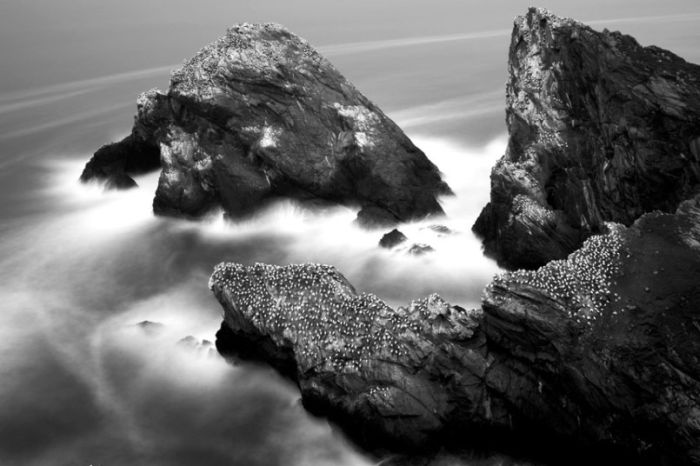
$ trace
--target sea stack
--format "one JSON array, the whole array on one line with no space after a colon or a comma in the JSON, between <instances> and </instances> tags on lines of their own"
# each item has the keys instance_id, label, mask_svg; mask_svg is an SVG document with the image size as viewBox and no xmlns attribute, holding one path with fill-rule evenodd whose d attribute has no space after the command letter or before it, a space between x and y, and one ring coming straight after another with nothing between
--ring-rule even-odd
<instances>
[{"instance_id":1,"label":"sea stack","mask_svg":"<svg viewBox=\"0 0 700 466\"><path fill-rule=\"evenodd\" d=\"M160 166L162 171L153 205L156 214L190 217L199 217L217 206L233 217L249 214L274 197L284 196L302 200L320 200L359 206L359 221L366 225L386 225L442 213L437 196L450 193L437 168L386 115L345 79L334 66L302 39L276 24L242 24L230 28L222 38L205 47L172 74L168 91L151 90L139 96L133 132L123 141L101 148L86 167L81 179L105 179L117 186L130 187L129 176L145 167Z\"/></svg>"},{"instance_id":2,"label":"sea stack","mask_svg":"<svg viewBox=\"0 0 700 466\"><path fill-rule=\"evenodd\" d=\"M643 47L632 37L615 32L598 32L574 20L560 18L543 9L531 8L526 15L516 19L510 47L506 118L509 134L507 152L491 171L491 201L484 209L472 229L483 238L486 251L507 268L537 268L550 260L564 258L591 235L604 231L606 220L629 225L644 213L656 210L672 213L681 202L697 192L700 179L700 66L688 63L672 53L656 47Z\"/></svg>"}]
</instances>

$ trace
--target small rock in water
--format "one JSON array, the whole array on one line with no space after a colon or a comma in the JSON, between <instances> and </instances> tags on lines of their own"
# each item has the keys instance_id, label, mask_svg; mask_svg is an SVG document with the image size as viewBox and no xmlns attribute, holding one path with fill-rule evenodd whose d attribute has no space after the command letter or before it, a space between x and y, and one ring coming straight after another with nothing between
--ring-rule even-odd
<instances>
[{"instance_id":1,"label":"small rock in water","mask_svg":"<svg viewBox=\"0 0 700 466\"><path fill-rule=\"evenodd\" d=\"M441 235L448 235L454 233L451 229L446 226L437 224L436 224L426 227L429 229Z\"/></svg>"},{"instance_id":2,"label":"small rock in water","mask_svg":"<svg viewBox=\"0 0 700 466\"><path fill-rule=\"evenodd\" d=\"M420 256L430 252L431 252L435 251L433 247L429 245L421 243L416 243L418 244L413 244L409 250L408 251L409 254L416 256Z\"/></svg>"},{"instance_id":3,"label":"small rock in water","mask_svg":"<svg viewBox=\"0 0 700 466\"><path fill-rule=\"evenodd\" d=\"M406 241L407 237L403 233L397 229L394 229L384 235L379 242L379 245L384 248L390 249Z\"/></svg>"},{"instance_id":4,"label":"small rock in water","mask_svg":"<svg viewBox=\"0 0 700 466\"><path fill-rule=\"evenodd\" d=\"M147 320L145 320L136 324L136 326L143 330L143 331L149 335L153 335L158 333L162 331L165 326L164 324Z\"/></svg>"}]
</instances>

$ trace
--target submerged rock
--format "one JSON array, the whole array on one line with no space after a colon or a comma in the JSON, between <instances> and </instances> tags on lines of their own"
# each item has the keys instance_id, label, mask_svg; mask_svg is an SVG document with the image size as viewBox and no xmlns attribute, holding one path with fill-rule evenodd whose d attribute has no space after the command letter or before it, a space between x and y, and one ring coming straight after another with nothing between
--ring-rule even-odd
<instances>
[{"instance_id":1,"label":"submerged rock","mask_svg":"<svg viewBox=\"0 0 700 466\"><path fill-rule=\"evenodd\" d=\"M154 211L159 214L196 217L219 205L231 216L245 215L273 197L286 196L304 200L322 199L361 206L358 220L365 225L384 225L443 212L436 197L451 192L435 166L384 113L366 98L304 40L275 24L242 24L229 29L224 37L205 47L173 74L167 94L154 89L140 96L133 134L122 141L100 149L86 167L81 179L106 178L132 173L132 161L142 161L145 166L154 168L153 155L158 155L162 171L154 201Z\"/></svg>"},{"instance_id":2,"label":"submerged rock","mask_svg":"<svg viewBox=\"0 0 700 466\"><path fill-rule=\"evenodd\" d=\"M610 223L607 234L594 236L565 260L555 261L535 271L518 271L498 276L485 292L482 309L469 310L447 303L436 294L394 310L372 294L358 293L334 267L318 265L291 266L219 264L210 280L210 287L224 309L224 322L216 338L219 351L265 360L298 382L304 405L312 412L329 416L366 448L409 451L441 445L457 447L490 445L503 450L513 445L560 463L596 460L648 463L700 464L700 292L700 197L683 203L676 214L654 213L644 215L630 228Z\"/></svg>"},{"instance_id":3,"label":"submerged rock","mask_svg":"<svg viewBox=\"0 0 700 466\"><path fill-rule=\"evenodd\" d=\"M421 243L416 243L409 248L408 253L415 256L421 256L434 251L433 247L427 244Z\"/></svg>"},{"instance_id":4,"label":"submerged rock","mask_svg":"<svg viewBox=\"0 0 700 466\"><path fill-rule=\"evenodd\" d=\"M135 325L144 332L149 335L156 335L160 333L165 329L165 325L161 323L147 320L143 320Z\"/></svg>"},{"instance_id":5,"label":"submerged rock","mask_svg":"<svg viewBox=\"0 0 700 466\"><path fill-rule=\"evenodd\" d=\"M205 339L200 340L190 334L177 342L177 346L186 350L191 351L199 355L208 357L215 356L216 352L214 348L214 344L210 341Z\"/></svg>"},{"instance_id":6,"label":"submerged rock","mask_svg":"<svg viewBox=\"0 0 700 466\"><path fill-rule=\"evenodd\" d=\"M430 225L426 228L436 233L441 236L449 235L453 233L453 231L448 227L444 225L434 224L435 225Z\"/></svg>"},{"instance_id":7,"label":"submerged rock","mask_svg":"<svg viewBox=\"0 0 700 466\"><path fill-rule=\"evenodd\" d=\"M491 201L484 209L473 228L483 238L487 253L496 257L500 264L512 268L536 268L550 260L564 258L592 234L603 232L606 220L629 225L643 213L655 210L673 212L681 201L697 192L700 175L700 67L657 47L642 47L631 37L615 32L597 32L578 22L557 17L544 10L532 8L525 16L516 19L509 54L509 79L507 85L507 123L510 137L506 154L493 168L491 176Z\"/></svg>"}]
</instances>

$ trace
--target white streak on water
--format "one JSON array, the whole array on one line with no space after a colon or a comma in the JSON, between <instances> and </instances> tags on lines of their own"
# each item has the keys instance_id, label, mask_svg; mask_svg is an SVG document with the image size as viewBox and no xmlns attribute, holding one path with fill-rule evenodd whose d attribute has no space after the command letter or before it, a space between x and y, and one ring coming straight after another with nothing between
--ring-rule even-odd
<instances>
[{"instance_id":1,"label":"white streak on water","mask_svg":"<svg viewBox=\"0 0 700 466\"><path fill-rule=\"evenodd\" d=\"M50 95L31 98L29 97L21 99L11 103L0 104L0 116L6 114L35 107L39 107L57 102L61 100L69 99L78 96L85 94L92 91L92 89L79 89L70 91L58 93Z\"/></svg>"},{"instance_id":2,"label":"white streak on water","mask_svg":"<svg viewBox=\"0 0 700 466\"><path fill-rule=\"evenodd\" d=\"M44 131L88 120L113 112L116 110L135 106L133 102L123 102L118 104L115 104L97 109L72 114L61 118L57 118L45 123L26 127L21 129L11 131L7 131L0 134L0 141L3 141L34 134ZM6 163L14 163L17 159L10 159Z\"/></svg>"},{"instance_id":3,"label":"white streak on water","mask_svg":"<svg viewBox=\"0 0 700 466\"><path fill-rule=\"evenodd\" d=\"M348 54L352 54L396 48L452 42L492 38L506 36L511 32L507 28L487 31L473 32L444 35L436 35L417 37L410 37L394 39L348 43L320 46L319 51L323 54L330 56L338 56Z\"/></svg>"},{"instance_id":4,"label":"white streak on water","mask_svg":"<svg viewBox=\"0 0 700 466\"><path fill-rule=\"evenodd\" d=\"M360 42L326 45L320 46L319 51L329 56L339 56L349 54L353 54L397 48L465 41L505 37L511 35L512 29L496 29L492 30L441 35L435 35ZM687 22L700 21L700 14L683 14L681 15L664 15L584 20L579 22L590 25L602 25L624 23L634 23Z\"/></svg>"},{"instance_id":5,"label":"white streak on water","mask_svg":"<svg viewBox=\"0 0 700 466\"><path fill-rule=\"evenodd\" d=\"M63 83L32 89L0 94L0 115L14 111L42 105L65 99L108 86L125 82L167 74L180 66L176 64L154 67ZM329 56L337 56L421 45L439 44L450 42L477 40L510 36L511 29L503 29L469 32L440 35L431 35L416 37L407 37L391 39L322 45L317 47L320 52ZM683 14L646 16L629 16L625 17L581 20L582 23L594 26L616 24L693 22L700 21L700 14Z\"/></svg>"},{"instance_id":6,"label":"white streak on water","mask_svg":"<svg viewBox=\"0 0 700 466\"><path fill-rule=\"evenodd\" d=\"M436 123L468 119L504 111L503 101L505 92L502 88L488 92L479 93L463 97L441 101L436 103L419 106L391 112L390 116L404 129L410 129Z\"/></svg>"},{"instance_id":7,"label":"white streak on water","mask_svg":"<svg viewBox=\"0 0 700 466\"><path fill-rule=\"evenodd\" d=\"M0 103L23 101L43 96L49 95L55 97L65 97L75 92L79 92L134 80L152 77L168 73L176 66L172 65L147 68L82 80L73 81L32 89L0 94Z\"/></svg>"}]
</instances>

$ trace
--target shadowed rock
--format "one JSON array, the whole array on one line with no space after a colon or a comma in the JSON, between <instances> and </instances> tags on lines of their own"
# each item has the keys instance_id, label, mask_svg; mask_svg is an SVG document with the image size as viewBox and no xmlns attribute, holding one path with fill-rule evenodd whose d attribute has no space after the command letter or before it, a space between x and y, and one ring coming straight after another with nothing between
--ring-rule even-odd
<instances>
[{"instance_id":1,"label":"shadowed rock","mask_svg":"<svg viewBox=\"0 0 700 466\"><path fill-rule=\"evenodd\" d=\"M673 212L680 202L697 192L700 175L700 67L657 47L642 47L631 37L615 32L597 32L578 22L557 17L544 10L532 8L525 16L516 19L509 52L509 79L507 85L507 123L510 137L506 154L491 171L491 202L485 207L473 228L483 238L486 251L497 258L501 265L511 268L536 268L550 260L564 258L592 234L603 232L606 220L629 225L643 213L655 210Z\"/></svg>"},{"instance_id":2,"label":"shadowed rock","mask_svg":"<svg viewBox=\"0 0 700 466\"><path fill-rule=\"evenodd\" d=\"M216 338L219 351L267 361L298 382L305 407L315 413L327 415L367 448L409 451L441 445L457 447L490 445L502 449L518 446L560 464L592 461L649 463L700 464L700 286L700 197L683 203L676 214L652 213L643 216L630 228L610 223L607 234L592 237L565 260L554 261L535 271L518 271L498 276L485 292L482 309L468 310L448 304L436 294L394 310L372 294L359 294L334 267L318 265L290 266L219 264L209 284L224 309L224 323Z\"/></svg>"},{"instance_id":3,"label":"shadowed rock","mask_svg":"<svg viewBox=\"0 0 700 466\"><path fill-rule=\"evenodd\" d=\"M173 73L167 94L154 89L141 96L133 134L121 142L102 147L85 168L82 179L118 177L122 173L131 173L130 162L138 159L150 168L154 149L159 157L162 170L153 206L157 214L197 217L220 205L231 216L246 215L274 197L285 196L303 200L321 199L360 206L359 221L367 226L380 226L443 212L436 197L451 192L433 164L385 114L365 97L305 41L276 24L242 24L229 29L224 37L205 47Z\"/></svg>"},{"instance_id":4,"label":"shadowed rock","mask_svg":"<svg viewBox=\"0 0 700 466\"><path fill-rule=\"evenodd\" d=\"M396 246L405 242L407 238L402 232L397 229L393 229L393 230L383 235L379 242L379 245L384 248L390 249Z\"/></svg>"}]
</instances>

